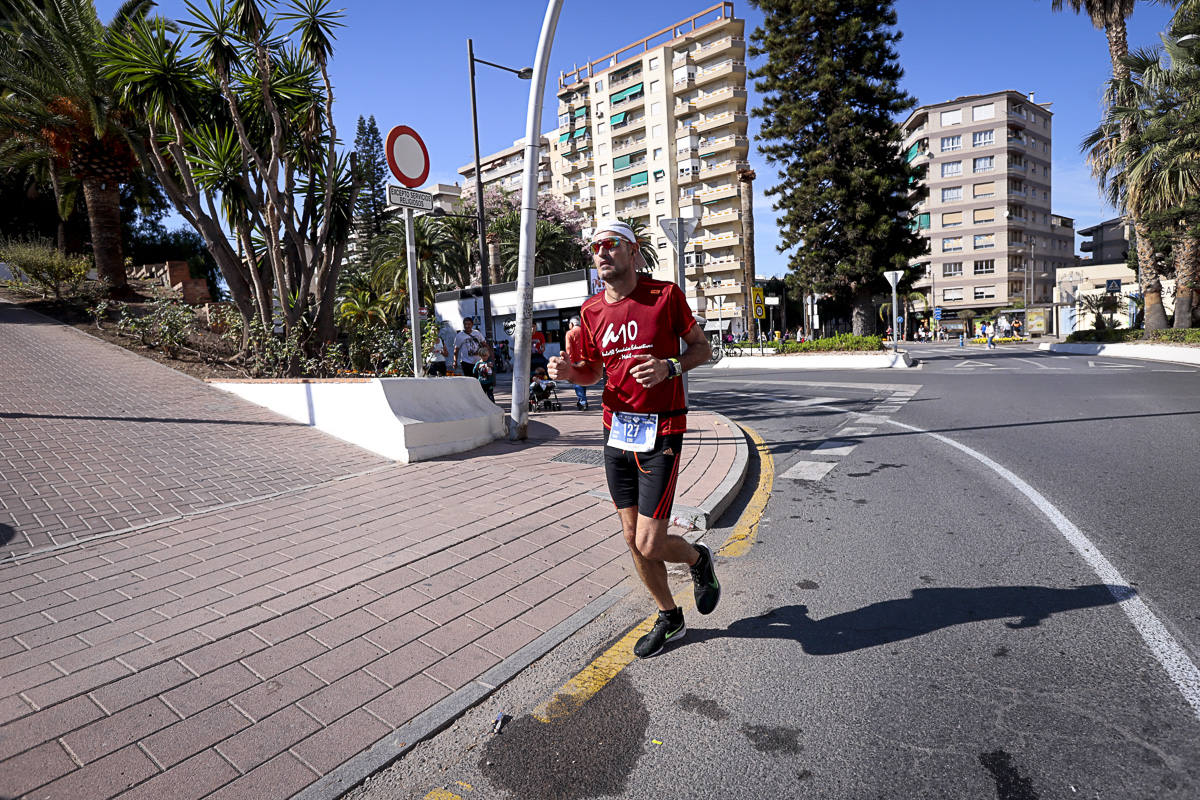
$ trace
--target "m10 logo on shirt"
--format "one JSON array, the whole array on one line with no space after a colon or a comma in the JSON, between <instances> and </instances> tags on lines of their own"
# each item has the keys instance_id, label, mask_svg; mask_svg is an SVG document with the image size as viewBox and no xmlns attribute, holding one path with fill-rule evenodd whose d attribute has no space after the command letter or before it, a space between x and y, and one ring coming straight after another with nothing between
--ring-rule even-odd
<instances>
[{"instance_id":1,"label":"m10 logo on shirt","mask_svg":"<svg viewBox=\"0 0 1200 800\"><path fill-rule=\"evenodd\" d=\"M652 348L652 343L635 344L639 329L636 320L629 320L622 324L609 323L601 338L600 347L602 355L605 357L616 354L648 349ZM623 345L622 347L609 349L612 345Z\"/></svg>"}]
</instances>

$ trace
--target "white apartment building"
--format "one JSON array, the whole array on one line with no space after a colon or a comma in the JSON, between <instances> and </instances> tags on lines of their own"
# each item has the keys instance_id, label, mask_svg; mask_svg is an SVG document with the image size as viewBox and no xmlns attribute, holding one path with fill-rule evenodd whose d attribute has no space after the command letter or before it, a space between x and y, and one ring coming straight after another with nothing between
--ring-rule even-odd
<instances>
[{"instance_id":1,"label":"white apartment building","mask_svg":"<svg viewBox=\"0 0 1200 800\"><path fill-rule=\"evenodd\" d=\"M1038 104L1018 91L968 96L915 109L903 125L907 159L928 167L923 185L928 192L920 204L915 225L929 244L929 253L909 266L924 275L913 284L929 298L931 307L942 307L944 320L955 318L960 310L971 309L979 313L1025 303L1034 305L1051 303L1056 269L1073 263L1074 240L1073 221L1052 213L1052 115L1047 104Z\"/></svg>"},{"instance_id":2,"label":"white apartment building","mask_svg":"<svg viewBox=\"0 0 1200 800\"><path fill-rule=\"evenodd\" d=\"M677 274L675 254L659 226L660 219L683 216L700 219L686 252L685 288L693 307L706 317L739 320L744 316L746 289L738 172L748 168L747 105L744 21L733 17L733 4L727 1L559 76L558 130L550 135L550 168L553 190L595 221L610 217L632 218L645 224L660 258L654 276L675 281ZM741 330L741 321L733 323L735 333Z\"/></svg>"},{"instance_id":3,"label":"white apartment building","mask_svg":"<svg viewBox=\"0 0 1200 800\"><path fill-rule=\"evenodd\" d=\"M525 155L525 138L523 137L507 148L480 158L480 169L483 175L484 187L497 186L505 191L518 193L522 192ZM540 140L538 180L538 193L551 190L549 134L543 134ZM474 197L475 189L475 166L473 161L457 170L463 178L462 198Z\"/></svg>"}]
</instances>

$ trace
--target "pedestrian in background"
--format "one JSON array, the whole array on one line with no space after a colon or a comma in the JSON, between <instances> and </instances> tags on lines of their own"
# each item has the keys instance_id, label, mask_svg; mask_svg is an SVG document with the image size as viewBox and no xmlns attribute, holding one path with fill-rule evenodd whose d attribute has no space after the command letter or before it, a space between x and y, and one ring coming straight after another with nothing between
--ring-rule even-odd
<instances>
[{"instance_id":1,"label":"pedestrian in background","mask_svg":"<svg viewBox=\"0 0 1200 800\"><path fill-rule=\"evenodd\" d=\"M473 364L472 373L479 383L488 399L494 402L494 389L496 382L494 366L491 360L491 350L485 343L477 352L478 358Z\"/></svg>"},{"instance_id":2,"label":"pedestrian in background","mask_svg":"<svg viewBox=\"0 0 1200 800\"><path fill-rule=\"evenodd\" d=\"M463 319L463 330L456 335L454 345L454 368L463 376L472 375L481 348L487 347L487 343L482 333L474 329L474 322L472 318L468 317Z\"/></svg>"},{"instance_id":3,"label":"pedestrian in background","mask_svg":"<svg viewBox=\"0 0 1200 800\"><path fill-rule=\"evenodd\" d=\"M431 377L446 376L447 372L446 363L448 353L444 342L439 334L431 346L430 351L426 358L427 366L427 375Z\"/></svg>"},{"instance_id":4,"label":"pedestrian in background","mask_svg":"<svg viewBox=\"0 0 1200 800\"><path fill-rule=\"evenodd\" d=\"M583 366L583 330L580 322L580 318L576 316L571 318L569 322L569 329L566 335L565 348L565 354L568 360L575 366ZM576 409L581 411L588 410L587 389L585 385L575 384L575 393L577 398Z\"/></svg>"}]
</instances>

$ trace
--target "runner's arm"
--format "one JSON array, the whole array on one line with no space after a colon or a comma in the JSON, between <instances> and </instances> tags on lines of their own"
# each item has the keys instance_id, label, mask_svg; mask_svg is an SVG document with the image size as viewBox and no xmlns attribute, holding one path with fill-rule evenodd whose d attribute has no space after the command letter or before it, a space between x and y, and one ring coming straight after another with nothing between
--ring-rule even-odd
<instances>
[{"instance_id":1,"label":"runner's arm","mask_svg":"<svg viewBox=\"0 0 1200 800\"><path fill-rule=\"evenodd\" d=\"M711 357L712 351L710 343L698 324L692 326L682 338L687 345L687 349L679 358L682 369L686 371L707 363Z\"/></svg>"},{"instance_id":2,"label":"runner's arm","mask_svg":"<svg viewBox=\"0 0 1200 800\"><path fill-rule=\"evenodd\" d=\"M547 372L550 378L556 380L565 380L576 385L587 386L597 383L603 375L603 366L601 362L594 362L586 361L577 366L562 356L555 356L549 360Z\"/></svg>"}]
</instances>

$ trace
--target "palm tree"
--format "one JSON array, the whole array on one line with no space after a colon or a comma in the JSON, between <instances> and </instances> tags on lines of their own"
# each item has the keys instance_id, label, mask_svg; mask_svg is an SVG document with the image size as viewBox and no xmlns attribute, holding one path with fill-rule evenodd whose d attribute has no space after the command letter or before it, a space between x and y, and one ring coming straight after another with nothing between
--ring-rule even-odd
<instances>
[{"instance_id":1,"label":"palm tree","mask_svg":"<svg viewBox=\"0 0 1200 800\"><path fill-rule=\"evenodd\" d=\"M1125 60L1128 55L1126 20L1132 15L1137 0L1052 0L1051 7L1053 11L1061 11L1066 7L1075 13L1085 12L1097 29L1105 31L1113 72L1113 89L1127 87L1130 76L1129 67ZM1126 213L1135 232L1139 266L1139 281L1146 304L1145 322L1147 330L1166 328L1165 310L1162 303L1162 289L1158 274L1152 267L1155 260L1149 225L1134 209L1127 209ZM1110 133L1113 145L1120 145L1136 133L1133 120L1122 120ZM1126 99L1110 92L1107 103L1111 106L1123 103Z\"/></svg>"},{"instance_id":2,"label":"palm tree","mask_svg":"<svg viewBox=\"0 0 1200 800\"><path fill-rule=\"evenodd\" d=\"M580 240L564 226L546 219L537 219L535 234L534 275L540 276L584 269L589 265ZM521 211L510 211L492 222L491 230L499 239L500 270L502 278L507 281L515 280L518 272Z\"/></svg>"},{"instance_id":3,"label":"palm tree","mask_svg":"<svg viewBox=\"0 0 1200 800\"><path fill-rule=\"evenodd\" d=\"M371 288L381 296L390 292L396 297L409 295L406 227L403 217L394 217L384 223L382 231L373 242L371 256L373 267L371 277ZM444 247L446 232L438 219L428 215L414 217L413 224L417 266L419 303L432 307L435 294L443 287L436 281L435 265Z\"/></svg>"},{"instance_id":4,"label":"palm tree","mask_svg":"<svg viewBox=\"0 0 1200 800\"><path fill-rule=\"evenodd\" d=\"M8 28L0 39L0 133L9 143L7 156L11 163L22 151L27 159L48 161L60 213L68 191L67 176L81 184L88 212L93 251L97 272L115 294L124 294L127 286L121 242L120 187L137 170L137 162L126 138L137 125L135 116L119 108L114 83L103 74L102 46L116 35L124 33L154 5L153 0L126 0L107 26L101 23L91 0L9 0L4 10Z\"/></svg>"},{"instance_id":5,"label":"palm tree","mask_svg":"<svg viewBox=\"0 0 1200 800\"><path fill-rule=\"evenodd\" d=\"M908 325L911 319L912 312L916 303L920 303L923 309L927 311L927 298L923 292L915 290L899 293L898 298L903 314L903 319L901 323L901 331L897 333L901 338L905 338ZM879 319L887 323L891 317L892 302L888 301L881 304L879 311Z\"/></svg>"},{"instance_id":6,"label":"palm tree","mask_svg":"<svg viewBox=\"0 0 1200 800\"><path fill-rule=\"evenodd\" d=\"M647 269L652 271L658 265L659 259L651 237L648 232L646 223L639 218L619 218L619 220L629 225L636 238L639 250L646 263Z\"/></svg>"}]
</instances>

